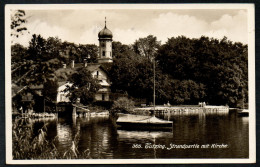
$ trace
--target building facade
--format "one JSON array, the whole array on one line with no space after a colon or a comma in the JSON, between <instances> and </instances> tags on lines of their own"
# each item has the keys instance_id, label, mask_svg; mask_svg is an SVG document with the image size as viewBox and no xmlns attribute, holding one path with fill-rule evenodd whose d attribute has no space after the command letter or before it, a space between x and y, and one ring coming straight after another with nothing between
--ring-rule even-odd
<instances>
[{"instance_id":1,"label":"building facade","mask_svg":"<svg viewBox=\"0 0 260 167\"><path fill-rule=\"evenodd\" d=\"M99 102L105 101L103 102L111 101L110 95L111 93L111 88L110 90L111 83L108 77L108 72L102 66L110 64L113 62L112 49L112 37L113 37L112 33L106 26L106 20L105 22L105 27L98 33L99 47L98 59L98 63L89 63L85 62L84 64L75 64L73 60L71 61L71 65L67 67L71 68L69 69L81 68L83 67L88 69L91 73L92 77L98 79L101 86L101 87L95 95L94 100ZM70 83L59 83L58 93L57 98L57 102L70 102L69 98L67 97L68 93L64 91L65 87L73 85ZM68 69L65 65L65 70L69 70Z\"/></svg>"},{"instance_id":2,"label":"building facade","mask_svg":"<svg viewBox=\"0 0 260 167\"><path fill-rule=\"evenodd\" d=\"M68 92L64 92L64 91L68 86L72 86L72 84L67 82L59 82L58 84L59 86L57 92L57 99L56 101L57 103L62 102L70 102L70 100L68 96L67 98Z\"/></svg>"},{"instance_id":3,"label":"building facade","mask_svg":"<svg viewBox=\"0 0 260 167\"><path fill-rule=\"evenodd\" d=\"M87 68L91 73L93 77L98 79L102 88L95 94L95 100L98 101L110 101L110 97L111 91L110 89L111 83L109 80L107 71L102 67L102 64L105 63L111 63L113 62L112 47L112 41L113 35L111 31L107 28L106 23L106 19L105 21L105 26L98 34L99 45L98 64L94 65L88 65Z\"/></svg>"},{"instance_id":4,"label":"building facade","mask_svg":"<svg viewBox=\"0 0 260 167\"><path fill-rule=\"evenodd\" d=\"M110 88L111 84L109 80L107 72L103 69L102 65L98 64L94 64L87 66L87 68L91 73L92 77L98 79L101 86L101 87L95 95L95 101L110 101L110 96L111 92Z\"/></svg>"}]
</instances>

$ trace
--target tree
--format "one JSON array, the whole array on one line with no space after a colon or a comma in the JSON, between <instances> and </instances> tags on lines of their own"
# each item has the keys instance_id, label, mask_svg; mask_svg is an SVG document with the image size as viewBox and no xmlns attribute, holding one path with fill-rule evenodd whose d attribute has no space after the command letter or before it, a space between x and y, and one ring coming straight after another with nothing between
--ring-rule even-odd
<instances>
[{"instance_id":1,"label":"tree","mask_svg":"<svg viewBox=\"0 0 260 167\"><path fill-rule=\"evenodd\" d=\"M59 88L57 80L48 80L42 85L44 86L42 92L42 94L44 97L45 98L52 101L56 101L57 97L58 90L58 86Z\"/></svg>"},{"instance_id":2,"label":"tree","mask_svg":"<svg viewBox=\"0 0 260 167\"><path fill-rule=\"evenodd\" d=\"M68 95L70 99L72 102L76 102L77 98L80 98L80 102L85 105L87 105L94 101L94 96L96 93L101 87L98 80L97 79L92 77L91 73L85 68L80 68L76 70L76 72L71 75L68 80L71 84L72 82L72 86L68 86L65 90L65 92L68 92Z\"/></svg>"},{"instance_id":3,"label":"tree","mask_svg":"<svg viewBox=\"0 0 260 167\"><path fill-rule=\"evenodd\" d=\"M196 101L199 100L197 95L200 95L200 99L205 99L209 104L224 105L228 104L229 106L236 107L240 97L245 97L247 100L247 93L248 68L247 59L248 55L247 50L247 46L240 43L233 43L225 37L221 40L205 37L203 36L198 39L190 39L182 36L175 38L171 38L163 45L159 49L156 58L163 72L170 75L175 80L174 83L178 83L178 85L174 84L174 90L179 89L186 93L179 92L174 91L175 95L174 101L177 103L196 104ZM195 89L189 91L188 86L194 87ZM241 88L244 91L237 91ZM203 91L201 95L199 91Z\"/></svg>"},{"instance_id":4,"label":"tree","mask_svg":"<svg viewBox=\"0 0 260 167\"><path fill-rule=\"evenodd\" d=\"M133 46L133 50L138 54L149 59L150 60L152 60L157 51L161 44L161 42L156 40L158 39L155 36L151 35L150 35L144 38L140 38L134 42Z\"/></svg>"},{"instance_id":5,"label":"tree","mask_svg":"<svg viewBox=\"0 0 260 167\"><path fill-rule=\"evenodd\" d=\"M169 40L163 45L159 48L158 53L156 56L156 60L158 61L159 65L163 72L169 74L175 79L181 79L179 80L188 79L193 79L194 68L196 64L196 57L193 57L194 48L192 43L193 41L183 36L180 37L167 39Z\"/></svg>"},{"instance_id":6,"label":"tree","mask_svg":"<svg viewBox=\"0 0 260 167\"><path fill-rule=\"evenodd\" d=\"M16 43L17 44L12 45L11 48L11 65L12 79L13 81L17 80L22 76L24 71L27 71L23 68L27 68L25 62L27 60L23 59L27 56L27 48L21 45Z\"/></svg>"},{"instance_id":7,"label":"tree","mask_svg":"<svg viewBox=\"0 0 260 167\"><path fill-rule=\"evenodd\" d=\"M40 35L33 34L32 37L31 41L29 43L28 51L28 55L27 59L28 59L32 60L36 62L41 61L45 61L47 58L46 40Z\"/></svg>"},{"instance_id":8,"label":"tree","mask_svg":"<svg viewBox=\"0 0 260 167\"><path fill-rule=\"evenodd\" d=\"M113 63L112 67L109 73L110 78L113 84L112 85L112 90L121 90L129 92L132 92L130 91L131 87L131 84L134 83L135 78L138 73L137 74L137 70L135 67L138 62L134 57L129 57L125 56L119 59L115 59Z\"/></svg>"},{"instance_id":9,"label":"tree","mask_svg":"<svg viewBox=\"0 0 260 167\"><path fill-rule=\"evenodd\" d=\"M17 44L11 45L11 59L12 65L16 63L18 63L23 62L25 57L26 57L27 48L26 48L20 44L16 43Z\"/></svg>"},{"instance_id":10,"label":"tree","mask_svg":"<svg viewBox=\"0 0 260 167\"><path fill-rule=\"evenodd\" d=\"M201 83L196 83L195 81L191 80L184 80L180 81L178 80L174 80L172 83L172 90L171 95L173 98L169 101L174 104L198 104L198 102L203 101L205 101L206 91L205 85L204 85Z\"/></svg>"},{"instance_id":11,"label":"tree","mask_svg":"<svg viewBox=\"0 0 260 167\"><path fill-rule=\"evenodd\" d=\"M119 98L115 101L114 102L112 106L111 111L114 113L120 113L118 112L127 113L131 113L133 110L135 106L134 105L134 101L131 101L133 100L126 98L128 97L121 97Z\"/></svg>"},{"instance_id":12,"label":"tree","mask_svg":"<svg viewBox=\"0 0 260 167\"><path fill-rule=\"evenodd\" d=\"M57 37L51 37L47 38L47 39L45 43L45 46L46 52L54 57L58 58L60 55L60 50L62 49L61 47L62 43L61 39L60 39Z\"/></svg>"},{"instance_id":13,"label":"tree","mask_svg":"<svg viewBox=\"0 0 260 167\"><path fill-rule=\"evenodd\" d=\"M59 59L59 57L56 57L55 54L48 51L47 44L46 40L39 35L33 34L31 41L29 42L29 46L26 52L25 57L22 68L19 71L19 75L20 77L15 81L13 82L18 83L19 83L23 85L38 85L44 83L49 79L53 79L55 78L54 71L61 67L62 62Z\"/></svg>"},{"instance_id":14,"label":"tree","mask_svg":"<svg viewBox=\"0 0 260 167\"><path fill-rule=\"evenodd\" d=\"M98 51L98 47L94 44L88 44L86 45L79 45L78 48L79 60L77 61L82 62L85 60L89 63L97 63Z\"/></svg>"},{"instance_id":15,"label":"tree","mask_svg":"<svg viewBox=\"0 0 260 167\"><path fill-rule=\"evenodd\" d=\"M62 42L61 48L60 52L65 61L66 64L70 64L73 59L75 62L79 62L80 56L78 53L78 46L76 44L65 41L66 42Z\"/></svg>"},{"instance_id":16,"label":"tree","mask_svg":"<svg viewBox=\"0 0 260 167\"><path fill-rule=\"evenodd\" d=\"M111 69L109 72L110 78L112 82L112 91L125 92L130 96L136 98L146 99L148 101L152 101L153 93L153 66L152 62L145 57L140 57L142 56L134 54L132 55L127 55L123 54L119 58L115 59ZM171 79L167 74L163 74L158 66L156 64L156 99L158 103L164 103L171 99L169 91L171 90Z\"/></svg>"},{"instance_id":17,"label":"tree","mask_svg":"<svg viewBox=\"0 0 260 167\"><path fill-rule=\"evenodd\" d=\"M11 36L13 36L17 38L18 38L21 33L22 35L24 31L27 31L27 29L24 24L27 22L26 14L24 10L14 10L16 11L12 11L11 18L11 31L12 29L11 34Z\"/></svg>"},{"instance_id":18,"label":"tree","mask_svg":"<svg viewBox=\"0 0 260 167\"><path fill-rule=\"evenodd\" d=\"M134 53L134 51L127 45L122 44L121 42L114 41L112 42L113 58L116 59L123 57L127 55L133 55Z\"/></svg>"}]
</instances>

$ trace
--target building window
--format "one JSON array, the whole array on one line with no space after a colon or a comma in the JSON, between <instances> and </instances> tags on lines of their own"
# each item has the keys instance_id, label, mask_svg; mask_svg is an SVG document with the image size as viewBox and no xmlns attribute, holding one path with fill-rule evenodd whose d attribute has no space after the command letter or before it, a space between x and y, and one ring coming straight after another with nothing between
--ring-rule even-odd
<instances>
[{"instance_id":1,"label":"building window","mask_svg":"<svg viewBox=\"0 0 260 167\"><path fill-rule=\"evenodd\" d=\"M102 55L105 56L105 51L104 52L103 50Z\"/></svg>"},{"instance_id":2,"label":"building window","mask_svg":"<svg viewBox=\"0 0 260 167\"><path fill-rule=\"evenodd\" d=\"M105 47L105 43L102 43L101 46L104 47Z\"/></svg>"},{"instance_id":3,"label":"building window","mask_svg":"<svg viewBox=\"0 0 260 167\"><path fill-rule=\"evenodd\" d=\"M105 94L102 94L102 101L105 101Z\"/></svg>"},{"instance_id":4,"label":"building window","mask_svg":"<svg viewBox=\"0 0 260 167\"><path fill-rule=\"evenodd\" d=\"M97 76L99 76L99 71L97 71Z\"/></svg>"}]
</instances>

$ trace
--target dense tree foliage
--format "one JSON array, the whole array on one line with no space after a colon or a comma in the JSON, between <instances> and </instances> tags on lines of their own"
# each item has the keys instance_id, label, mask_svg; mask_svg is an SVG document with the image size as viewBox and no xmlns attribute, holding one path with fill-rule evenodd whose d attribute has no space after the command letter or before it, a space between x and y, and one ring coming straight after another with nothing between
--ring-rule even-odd
<instances>
[{"instance_id":1,"label":"dense tree foliage","mask_svg":"<svg viewBox=\"0 0 260 167\"><path fill-rule=\"evenodd\" d=\"M111 69L109 72L110 78L112 82L112 91L124 92L131 96L135 98L147 99L148 101L152 101L153 93L153 65L149 57L141 56L137 54L129 47L127 48L122 45L118 43L115 49L117 52L115 53L117 58L115 58ZM171 82L168 75L163 74L158 66L156 66L156 98L159 103L162 103L170 99L170 95L168 90L170 90L170 84Z\"/></svg>"},{"instance_id":2,"label":"dense tree foliage","mask_svg":"<svg viewBox=\"0 0 260 167\"><path fill-rule=\"evenodd\" d=\"M138 39L131 45L125 45L118 42L113 42L112 45L114 63L106 68L112 83L111 90L114 92L122 92L134 98L141 99L146 99L147 103L152 102L153 92L153 61L155 61L155 70L156 104L166 104L168 101L172 104L198 104L198 102L204 101L210 104L223 105L228 105L233 107L240 106L242 102L248 103L248 46L241 43L234 43L230 41L225 37L220 40L202 36L200 39L190 39L183 36L169 38L162 46L155 36L150 35L146 37ZM71 97L74 101L78 95L84 104L90 103L93 99L93 93L98 88L94 85L90 92L88 82L93 86L95 82L86 70L75 72L68 69L61 69L63 63L69 65L73 59L77 63L90 62L94 63L97 62L98 47L95 45L77 45L73 43L63 42L56 37L52 37L45 39L38 35L33 35L28 48L22 46L18 44L12 45L12 76L14 83L23 85L44 83L48 80L54 80L58 74L58 80L68 80L74 83L73 94Z\"/></svg>"},{"instance_id":3,"label":"dense tree foliage","mask_svg":"<svg viewBox=\"0 0 260 167\"><path fill-rule=\"evenodd\" d=\"M79 62L87 61L89 63L97 63L98 51L98 47L96 45L92 44L89 44L85 45L79 45L78 48L79 51L78 52L79 57L80 57L78 61Z\"/></svg>"},{"instance_id":4,"label":"dense tree foliage","mask_svg":"<svg viewBox=\"0 0 260 167\"><path fill-rule=\"evenodd\" d=\"M130 46L122 44L121 42L114 41L113 40L112 45L113 58L116 59L123 57L127 55L133 55L134 53L130 48Z\"/></svg>"},{"instance_id":5,"label":"dense tree foliage","mask_svg":"<svg viewBox=\"0 0 260 167\"><path fill-rule=\"evenodd\" d=\"M163 46L152 36L138 39L130 48L118 42L113 44L114 56L114 62L110 72L112 83L112 90L120 90L133 97L140 98L145 98L148 102L152 102L153 86L153 69L151 57L156 56L156 103L161 104L169 102L172 104L196 104L201 101L205 101L210 104L222 105L239 106L242 97L245 103L248 102L248 60L247 46L240 43L233 43L225 37L221 40L204 37L197 39L190 39L183 36L175 38L170 38Z\"/></svg>"},{"instance_id":6,"label":"dense tree foliage","mask_svg":"<svg viewBox=\"0 0 260 167\"><path fill-rule=\"evenodd\" d=\"M43 85L42 95L48 100L51 101L56 101L57 97L58 89L59 86L57 80L47 80Z\"/></svg>"},{"instance_id":7,"label":"dense tree foliage","mask_svg":"<svg viewBox=\"0 0 260 167\"><path fill-rule=\"evenodd\" d=\"M197 88L201 93L200 98L211 104L227 104L231 106L236 106L239 98L243 96L247 96L248 68L248 64L247 60L248 56L247 50L247 46L240 43L233 43L225 37L221 40L214 39L210 39L207 37L202 37L199 39L190 39L183 37L171 38L158 50L157 60L163 72L182 82L185 80L189 80L193 81L192 89ZM180 85L182 85L191 84L191 82L186 82ZM243 91L244 95L240 95ZM239 92L239 89L244 90ZM174 96L178 98L178 95Z\"/></svg>"},{"instance_id":8,"label":"dense tree foliage","mask_svg":"<svg viewBox=\"0 0 260 167\"><path fill-rule=\"evenodd\" d=\"M205 85L204 85L201 83L196 83L195 81L191 80L181 80L183 81L177 80L173 80L171 86L172 86L171 89L172 91L170 93L172 98L170 100L172 104L196 104L197 102L204 101L208 101L205 98L206 93L205 92Z\"/></svg>"},{"instance_id":9,"label":"dense tree foliage","mask_svg":"<svg viewBox=\"0 0 260 167\"><path fill-rule=\"evenodd\" d=\"M120 113L118 112L125 113L131 113L133 110L135 106L133 105L135 104L133 100L132 102L132 100L125 97L121 97L119 98L115 101L114 102L112 106L111 111L113 113Z\"/></svg>"},{"instance_id":10,"label":"dense tree foliage","mask_svg":"<svg viewBox=\"0 0 260 167\"><path fill-rule=\"evenodd\" d=\"M25 57L26 57L27 48L23 46L20 44L15 44L11 46L11 50L12 50L11 54L11 58L12 64L16 63L17 62L23 62Z\"/></svg>"},{"instance_id":11,"label":"dense tree foliage","mask_svg":"<svg viewBox=\"0 0 260 167\"><path fill-rule=\"evenodd\" d=\"M76 102L77 98L80 98L80 102L85 105L87 105L94 101L94 96L96 93L101 87L98 80L97 79L92 77L91 73L85 68L78 68L75 73L74 73L69 77L68 81L73 84L71 85L73 86L68 86L64 91L69 93L68 95L70 99L72 102Z\"/></svg>"},{"instance_id":12,"label":"dense tree foliage","mask_svg":"<svg viewBox=\"0 0 260 167\"><path fill-rule=\"evenodd\" d=\"M98 47L95 45L77 45L73 43L63 42L57 37L50 37L47 39L45 39L40 35L33 34L30 42L28 48L25 47L19 44L15 44L11 46L12 62L12 78L15 83L23 85L38 84L46 82L50 78L54 79L56 77L54 72L58 69L62 67L62 64L70 65L73 59L75 63L92 62L96 62L97 60Z\"/></svg>"},{"instance_id":13,"label":"dense tree foliage","mask_svg":"<svg viewBox=\"0 0 260 167\"><path fill-rule=\"evenodd\" d=\"M64 43L63 41L60 51L60 53L65 56L66 60L66 64L70 64L73 59L75 62L76 63L81 63L85 61L89 62L90 63L96 63L97 61L98 48L97 46L93 44L81 45L76 45L76 44L65 41Z\"/></svg>"},{"instance_id":14,"label":"dense tree foliage","mask_svg":"<svg viewBox=\"0 0 260 167\"><path fill-rule=\"evenodd\" d=\"M25 59L25 67L27 67L22 70L23 75L21 79L22 84L31 85L38 85L45 82L49 79L51 79L55 78L54 73L54 71L60 67L61 67L62 61L60 61L60 59L53 50L54 46L51 48L49 43L50 43L51 38L50 37L47 41L39 35L34 34L32 37L31 42L30 40L29 45Z\"/></svg>"},{"instance_id":15,"label":"dense tree foliage","mask_svg":"<svg viewBox=\"0 0 260 167\"><path fill-rule=\"evenodd\" d=\"M17 38L19 37L19 35L23 34L23 32L27 31L27 29L25 25L25 24L27 21L26 14L24 10L14 10L13 12L12 10L11 19L11 26L10 24L11 30L11 36L13 36Z\"/></svg>"},{"instance_id":16,"label":"dense tree foliage","mask_svg":"<svg viewBox=\"0 0 260 167\"><path fill-rule=\"evenodd\" d=\"M157 41L157 37L153 36L154 35L150 35L144 38L140 38L134 42L133 47L133 49L135 52L136 53L151 60L155 57L154 56L159 48L161 44L161 42L159 41Z\"/></svg>"}]
</instances>

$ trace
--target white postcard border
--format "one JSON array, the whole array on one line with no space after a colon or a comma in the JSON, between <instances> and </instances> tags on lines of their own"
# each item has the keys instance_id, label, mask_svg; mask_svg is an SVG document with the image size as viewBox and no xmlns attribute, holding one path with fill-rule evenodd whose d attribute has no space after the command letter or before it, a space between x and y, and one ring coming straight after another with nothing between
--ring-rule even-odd
<instances>
[{"instance_id":1,"label":"white postcard border","mask_svg":"<svg viewBox=\"0 0 260 167\"><path fill-rule=\"evenodd\" d=\"M7 4L5 7L5 109L6 119L5 117L6 125L6 163L9 164L179 164L218 163L256 163L256 123L255 110L256 112L255 103L256 105L255 96L255 8L254 4L234 4L228 3L230 4L38 4L21 4L11 5ZM11 112L12 108L11 101L11 56L10 17L10 9L20 9L33 10L46 9L50 10L63 9L130 9L247 9L248 13L248 66L249 74L248 72L249 80L249 106L250 110L255 112L250 112L249 119L249 158L211 159L206 159L200 158L194 159L188 158L190 159L90 159L68 160L64 159L58 160L12 160L12 116Z\"/></svg>"}]
</instances>

